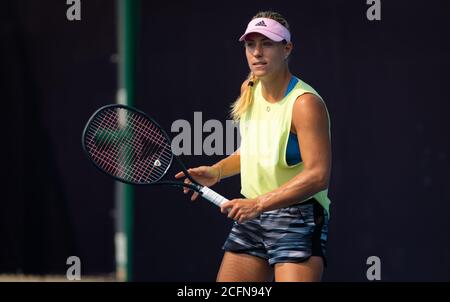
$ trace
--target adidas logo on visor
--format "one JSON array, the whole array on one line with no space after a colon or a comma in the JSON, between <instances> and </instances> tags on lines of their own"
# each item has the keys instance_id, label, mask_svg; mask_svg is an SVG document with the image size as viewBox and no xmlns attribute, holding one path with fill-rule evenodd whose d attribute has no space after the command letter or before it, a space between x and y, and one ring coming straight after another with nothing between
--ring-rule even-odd
<instances>
[{"instance_id":1,"label":"adidas logo on visor","mask_svg":"<svg viewBox=\"0 0 450 302\"><path fill-rule=\"evenodd\" d=\"M264 21L263 19L262 21L261 21L254 25L255 26L262 26L267 27L267 26Z\"/></svg>"}]
</instances>

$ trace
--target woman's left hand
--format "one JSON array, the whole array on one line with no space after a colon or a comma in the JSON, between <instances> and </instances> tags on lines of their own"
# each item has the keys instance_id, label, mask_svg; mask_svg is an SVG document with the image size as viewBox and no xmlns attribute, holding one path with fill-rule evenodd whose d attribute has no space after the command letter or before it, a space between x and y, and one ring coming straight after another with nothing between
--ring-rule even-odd
<instances>
[{"instance_id":1,"label":"woman's left hand","mask_svg":"<svg viewBox=\"0 0 450 302\"><path fill-rule=\"evenodd\" d=\"M228 214L228 218L230 218L240 223L244 222L257 217L262 213L262 209L261 202L256 198L252 199L235 199L225 202L221 207L221 213Z\"/></svg>"}]
</instances>

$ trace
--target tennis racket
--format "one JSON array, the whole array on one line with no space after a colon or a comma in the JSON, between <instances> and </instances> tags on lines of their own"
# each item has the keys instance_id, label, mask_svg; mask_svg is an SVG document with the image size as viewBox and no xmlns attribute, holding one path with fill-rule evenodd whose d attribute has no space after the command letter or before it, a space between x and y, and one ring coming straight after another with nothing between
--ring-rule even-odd
<instances>
[{"instance_id":1,"label":"tennis racket","mask_svg":"<svg viewBox=\"0 0 450 302\"><path fill-rule=\"evenodd\" d=\"M170 139L166 132L151 118L141 111L128 106L112 104L99 108L89 119L82 133L82 147L89 160L101 171L119 181L135 185L168 185L178 187L185 187L197 192L205 199L220 207L222 203L228 200L216 192L194 180L187 170L181 159L173 154ZM186 183L179 181L162 180L172 164L174 158L178 163L183 173L192 183Z\"/></svg>"}]
</instances>

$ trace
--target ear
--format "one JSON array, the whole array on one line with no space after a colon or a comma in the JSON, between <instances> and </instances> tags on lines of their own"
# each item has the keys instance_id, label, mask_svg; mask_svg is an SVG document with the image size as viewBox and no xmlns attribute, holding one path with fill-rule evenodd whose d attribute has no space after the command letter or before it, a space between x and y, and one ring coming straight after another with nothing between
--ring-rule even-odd
<instances>
[{"instance_id":1,"label":"ear","mask_svg":"<svg viewBox=\"0 0 450 302\"><path fill-rule=\"evenodd\" d=\"M293 48L293 46L292 42L287 42L289 43L286 43L284 50L285 54L285 58L286 60L289 56Z\"/></svg>"}]
</instances>

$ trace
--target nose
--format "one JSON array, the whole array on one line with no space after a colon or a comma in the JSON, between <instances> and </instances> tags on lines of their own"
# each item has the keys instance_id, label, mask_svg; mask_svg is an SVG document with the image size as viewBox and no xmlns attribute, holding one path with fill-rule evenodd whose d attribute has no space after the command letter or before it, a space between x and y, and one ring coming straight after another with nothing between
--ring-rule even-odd
<instances>
[{"instance_id":1,"label":"nose","mask_svg":"<svg viewBox=\"0 0 450 302\"><path fill-rule=\"evenodd\" d=\"M257 42L254 48L253 55L256 57L261 57L263 53L263 49L262 44L258 43Z\"/></svg>"}]
</instances>

